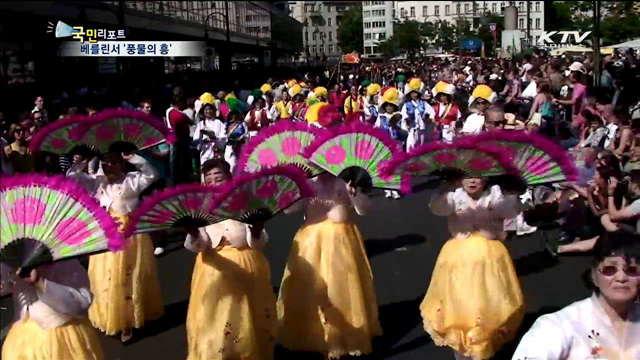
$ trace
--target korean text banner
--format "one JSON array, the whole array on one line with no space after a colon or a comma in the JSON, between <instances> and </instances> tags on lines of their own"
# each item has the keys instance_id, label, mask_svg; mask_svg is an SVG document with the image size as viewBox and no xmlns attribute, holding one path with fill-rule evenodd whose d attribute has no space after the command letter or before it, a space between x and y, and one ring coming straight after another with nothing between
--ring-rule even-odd
<instances>
[{"instance_id":1,"label":"korean text banner","mask_svg":"<svg viewBox=\"0 0 640 360\"><path fill-rule=\"evenodd\" d=\"M165 57L200 57L205 55L205 42L183 41L101 41L97 43L83 43L75 41L61 42L59 56L68 57L156 57L160 56Z\"/></svg>"}]
</instances>

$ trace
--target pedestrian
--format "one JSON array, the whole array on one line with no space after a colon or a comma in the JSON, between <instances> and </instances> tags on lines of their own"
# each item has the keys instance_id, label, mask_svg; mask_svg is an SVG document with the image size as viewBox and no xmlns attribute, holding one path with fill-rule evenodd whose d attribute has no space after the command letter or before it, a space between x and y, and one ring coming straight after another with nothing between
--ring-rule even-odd
<instances>
[{"instance_id":1,"label":"pedestrian","mask_svg":"<svg viewBox=\"0 0 640 360\"><path fill-rule=\"evenodd\" d=\"M272 288L269 262L260 249L264 248L269 240L263 223L247 224L234 220L225 220L216 224L202 228L186 227L187 235L184 247L198 254L193 272L186 324L188 347L188 360L219 359L268 360L273 359L277 328L276 300ZM230 181L232 176L229 164L221 159L211 159L203 164L202 170L204 185L221 186Z\"/></svg>"},{"instance_id":2,"label":"pedestrian","mask_svg":"<svg viewBox=\"0 0 640 360\"><path fill-rule=\"evenodd\" d=\"M47 110L44 109L44 102L45 100L43 96L39 95L34 98L34 102L35 106L33 110L30 112L35 113L33 112L38 112L42 113L43 118L42 120L44 125L48 124L49 122L49 118Z\"/></svg>"},{"instance_id":3,"label":"pedestrian","mask_svg":"<svg viewBox=\"0 0 640 360\"><path fill-rule=\"evenodd\" d=\"M14 173L28 173L34 171L35 159L28 146L28 143L26 139L27 135L27 130L21 125L15 123L10 126L8 136L14 141L3 149Z\"/></svg>"},{"instance_id":4,"label":"pedestrian","mask_svg":"<svg viewBox=\"0 0 640 360\"><path fill-rule=\"evenodd\" d=\"M464 122L461 132L464 135L477 135L484 131L485 123L485 112L488 106L494 102L497 96L495 92L492 91L492 89L485 85L478 85L474 90L471 97L469 99L469 104L474 112L468 116Z\"/></svg>"},{"instance_id":5,"label":"pedestrian","mask_svg":"<svg viewBox=\"0 0 640 360\"><path fill-rule=\"evenodd\" d=\"M209 160L220 156L220 153L224 146L225 138L225 124L214 116L217 112L214 103L214 97L209 93L204 93L200 98L200 108L198 109L197 116L198 121L193 136L193 140L196 145L199 152L199 163L202 164Z\"/></svg>"},{"instance_id":6,"label":"pedestrian","mask_svg":"<svg viewBox=\"0 0 640 360\"><path fill-rule=\"evenodd\" d=\"M190 182L194 173L191 158L190 142L191 144L190 130L191 120L181 111L184 107L184 100L179 97L175 97L172 101L172 107L168 113L168 122L176 137L175 143L171 145L170 156L170 168L171 178L174 185Z\"/></svg>"},{"instance_id":7,"label":"pedestrian","mask_svg":"<svg viewBox=\"0 0 640 360\"><path fill-rule=\"evenodd\" d=\"M411 78L405 87L405 102L401 109L402 117L402 128L408 132L407 147L407 152L423 144L428 140L431 140L433 128L430 120L435 118L435 113L433 109L422 97L425 86L423 82L418 78Z\"/></svg>"}]
</instances>

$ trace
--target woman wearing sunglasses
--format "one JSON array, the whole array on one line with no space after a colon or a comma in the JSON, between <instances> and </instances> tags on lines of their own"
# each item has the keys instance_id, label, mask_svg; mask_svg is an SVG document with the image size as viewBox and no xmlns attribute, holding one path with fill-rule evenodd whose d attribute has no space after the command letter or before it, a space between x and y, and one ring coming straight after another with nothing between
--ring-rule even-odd
<instances>
[{"instance_id":1,"label":"woman wearing sunglasses","mask_svg":"<svg viewBox=\"0 0 640 360\"><path fill-rule=\"evenodd\" d=\"M539 318L524 336L515 353L513 359L630 359L640 359L640 305L638 301L640 278L640 235L610 233L598 241L595 249L596 257L586 279L595 291L591 297L574 303L555 313L545 315Z\"/></svg>"}]
</instances>

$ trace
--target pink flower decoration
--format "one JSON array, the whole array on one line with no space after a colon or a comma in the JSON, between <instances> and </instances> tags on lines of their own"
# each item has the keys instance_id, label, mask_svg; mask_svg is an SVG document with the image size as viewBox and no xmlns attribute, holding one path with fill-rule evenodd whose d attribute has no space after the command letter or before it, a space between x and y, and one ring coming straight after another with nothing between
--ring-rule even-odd
<instances>
[{"instance_id":1,"label":"pink flower decoration","mask_svg":"<svg viewBox=\"0 0 640 360\"><path fill-rule=\"evenodd\" d=\"M374 144L368 141L364 140L361 140L356 143L355 150L355 156L363 160L370 160L373 155L376 149Z\"/></svg>"},{"instance_id":2,"label":"pink flower decoration","mask_svg":"<svg viewBox=\"0 0 640 360\"><path fill-rule=\"evenodd\" d=\"M276 181L272 179L271 179L269 180L268 180L260 186L261 187L256 190L256 195L263 199L271 198L274 196L278 189L278 185Z\"/></svg>"},{"instance_id":3,"label":"pink flower decoration","mask_svg":"<svg viewBox=\"0 0 640 360\"><path fill-rule=\"evenodd\" d=\"M125 136L125 137L130 139L139 137L142 133L142 126L139 124L127 124L123 125L123 132Z\"/></svg>"},{"instance_id":4,"label":"pink flower decoration","mask_svg":"<svg viewBox=\"0 0 640 360\"><path fill-rule=\"evenodd\" d=\"M282 142L282 149L283 153L287 156L295 156L299 154L301 149L302 149L302 145L299 139L295 137L291 137L285 138Z\"/></svg>"},{"instance_id":5,"label":"pink flower decoration","mask_svg":"<svg viewBox=\"0 0 640 360\"><path fill-rule=\"evenodd\" d=\"M71 218L62 221L56 228L55 232L58 238L66 244L69 245L73 245L81 243L88 239L91 235L91 232L88 228L86 223L76 218Z\"/></svg>"},{"instance_id":6,"label":"pink flower decoration","mask_svg":"<svg viewBox=\"0 0 640 360\"><path fill-rule=\"evenodd\" d=\"M536 175L542 175L544 174L553 168L553 164L547 161L544 157L538 156L533 156L527 160L525 164L527 171Z\"/></svg>"},{"instance_id":7,"label":"pink flower decoration","mask_svg":"<svg viewBox=\"0 0 640 360\"><path fill-rule=\"evenodd\" d=\"M150 137L144 141L144 147L146 147L154 145L160 142L161 140L157 138L154 137Z\"/></svg>"},{"instance_id":8,"label":"pink flower decoration","mask_svg":"<svg viewBox=\"0 0 640 360\"><path fill-rule=\"evenodd\" d=\"M55 138L50 141L50 146L55 149L63 149L67 146L68 142L63 139L57 138Z\"/></svg>"},{"instance_id":9,"label":"pink flower decoration","mask_svg":"<svg viewBox=\"0 0 640 360\"><path fill-rule=\"evenodd\" d=\"M492 169L495 165L493 160L488 158L486 158L476 157L469 162L469 167L474 170L479 171L486 171Z\"/></svg>"},{"instance_id":10,"label":"pink flower decoration","mask_svg":"<svg viewBox=\"0 0 640 360\"><path fill-rule=\"evenodd\" d=\"M39 225L42 221L44 216L46 205L45 203L34 197L25 197L25 198L17 200L14 204L11 212L13 220L15 223L27 225Z\"/></svg>"},{"instance_id":11,"label":"pink flower decoration","mask_svg":"<svg viewBox=\"0 0 640 360\"><path fill-rule=\"evenodd\" d=\"M229 195L227 199L227 210L230 212L235 212L243 210L248 207L248 192L240 190L241 191L237 191Z\"/></svg>"},{"instance_id":12,"label":"pink flower decoration","mask_svg":"<svg viewBox=\"0 0 640 360\"><path fill-rule=\"evenodd\" d=\"M69 138L74 141L80 141L88 127L84 126L78 126L73 128L69 131Z\"/></svg>"},{"instance_id":13,"label":"pink flower decoration","mask_svg":"<svg viewBox=\"0 0 640 360\"><path fill-rule=\"evenodd\" d=\"M343 162L345 160L346 156L346 152L343 148L338 145L334 145L326 151L325 156L327 163L333 165L339 164Z\"/></svg>"},{"instance_id":14,"label":"pink flower decoration","mask_svg":"<svg viewBox=\"0 0 640 360\"><path fill-rule=\"evenodd\" d=\"M457 160L457 155L449 152L442 152L438 154L436 154L433 158L434 160L442 164L447 164L453 162Z\"/></svg>"},{"instance_id":15,"label":"pink flower decoration","mask_svg":"<svg viewBox=\"0 0 640 360\"><path fill-rule=\"evenodd\" d=\"M183 201L183 203L186 209L192 211L200 209L202 206L202 200L198 198L190 197Z\"/></svg>"},{"instance_id":16,"label":"pink flower decoration","mask_svg":"<svg viewBox=\"0 0 640 360\"><path fill-rule=\"evenodd\" d=\"M151 213L144 220L150 222L148 223L157 224L163 224L169 222L173 219L174 215L174 213L168 210L167 210L161 209L163 210L158 210Z\"/></svg>"},{"instance_id":17,"label":"pink flower decoration","mask_svg":"<svg viewBox=\"0 0 640 360\"><path fill-rule=\"evenodd\" d=\"M409 172L419 172L424 170L427 169L427 165L421 162L409 162L411 163L407 164L406 169Z\"/></svg>"},{"instance_id":18,"label":"pink flower decoration","mask_svg":"<svg viewBox=\"0 0 640 360\"><path fill-rule=\"evenodd\" d=\"M95 130L96 138L99 140L107 142L108 141L112 141L115 137L118 132L118 130L111 125L104 125L97 127Z\"/></svg>"},{"instance_id":19,"label":"pink flower decoration","mask_svg":"<svg viewBox=\"0 0 640 360\"><path fill-rule=\"evenodd\" d=\"M277 157L273 150L267 148L262 150L258 153L258 160L261 166L266 167L276 166L278 163Z\"/></svg>"},{"instance_id":20,"label":"pink flower decoration","mask_svg":"<svg viewBox=\"0 0 640 360\"><path fill-rule=\"evenodd\" d=\"M289 190L280 196L278 200L278 208L283 209L291 205L296 199L297 195L295 191L291 190Z\"/></svg>"}]
</instances>

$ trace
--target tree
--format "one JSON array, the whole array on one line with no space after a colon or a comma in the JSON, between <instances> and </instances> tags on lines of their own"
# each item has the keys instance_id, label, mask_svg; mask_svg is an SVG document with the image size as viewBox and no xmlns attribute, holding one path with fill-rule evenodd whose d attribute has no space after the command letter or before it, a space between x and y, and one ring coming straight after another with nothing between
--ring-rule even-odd
<instances>
[{"instance_id":1,"label":"tree","mask_svg":"<svg viewBox=\"0 0 640 360\"><path fill-rule=\"evenodd\" d=\"M416 21L405 21L398 26L394 31L395 35L394 36L397 40L400 49L404 50L411 56L415 54L422 46L422 41L421 37L420 24Z\"/></svg>"},{"instance_id":2,"label":"tree","mask_svg":"<svg viewBox=\"0 0 640 360\"><path fill-rule=\"evenodd\" d=\"M601 23L602 39L602 43L606 45L612 45L640 37L640 16L633 12L630 12L625 14L611 16L603 19Z\"/></svg>"},{"instance_id":3,"label":"tree","mask_svg":"<svg viewBox=\"0 0 640 360\"><path fill-rule=\"evenodd\" d=\"M421 34L423 41L423 45L426 49L430 46L447 50L453 50L457 45L455 38L455 28L446 21L438 21L434 22L428 22L422 25Z\"/></svg>"},{"instance_id":4,"label":"tree","mask_svg":"<svg viewBox=\"0 0 640 360\"><path fill-rule=\"evenodd\" d=\"M354 6L345 12L340 24L337 34L338 43L344 53L348 53L352 52L363 53L363 31L362 10L361 6Z\"/></svg>"},{"instance_id":5,"label":"tree","mask_svg":"<svg viewBox=\"0 0 640 360\"><path fill-rule=\"evenodd\" d=\"M386 40L377 44L379 52L382 53L384 58L389 58L393 57L397 55L397 50L394 44L394 40L392 36Z\"/></svg>"}]
</instances>

